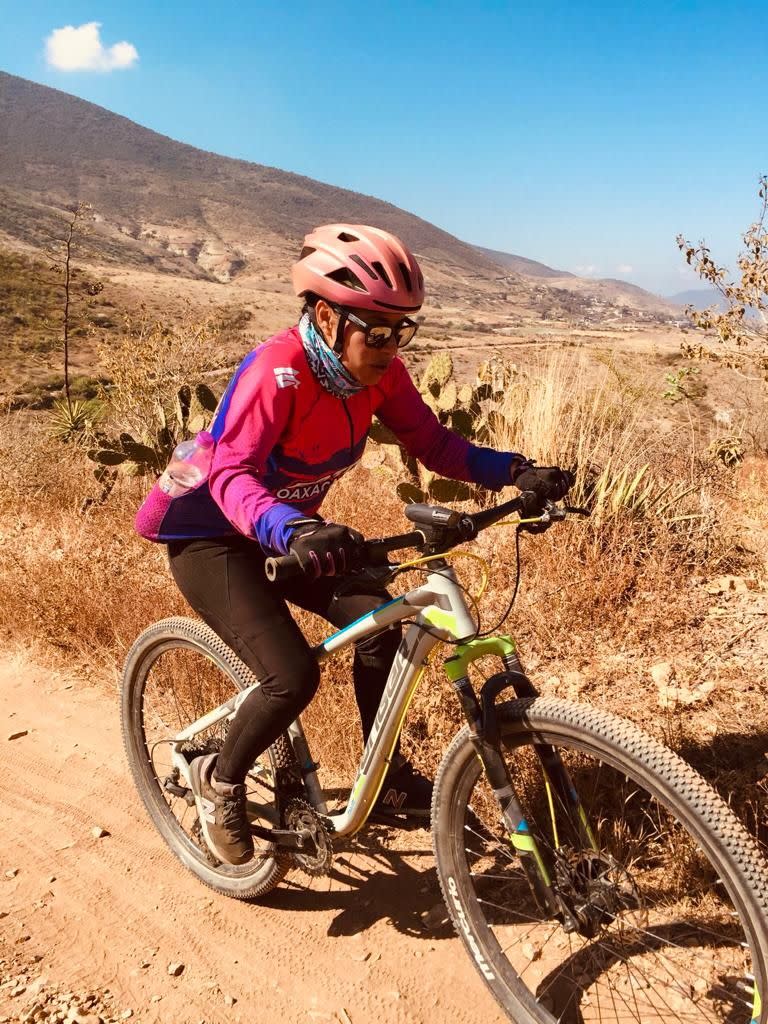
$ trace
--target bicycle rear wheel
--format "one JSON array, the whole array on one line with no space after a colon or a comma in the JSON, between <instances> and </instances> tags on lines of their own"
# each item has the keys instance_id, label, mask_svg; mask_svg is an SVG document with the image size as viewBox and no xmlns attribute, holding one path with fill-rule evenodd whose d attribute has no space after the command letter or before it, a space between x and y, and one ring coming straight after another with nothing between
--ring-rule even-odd
<instances>
[{"instance_id":1,"label":"bicycle rear wheel","mask_svg":"<svg viewBox=\"0 0 768 1024\"><path fill-rule=\"evenodd\" d=\"M579 930L567 932L560 921L538 909L465 727L447 751L436 780L433 808L433 841L442 892L457 931L484 980L509 1016L519 1022L601 1022L640 1024L691 1022L766 1023L764 997L768 957L768 872L754 843L726 805L689 765L628 722L595 709L554 699L517 700L499 708L504 756L530 832L552 866L552 885L580 922ZM580 799L583 816L570 798L545 779L534 744L549 744L556 748Z\"/></svg>"},{"instance_id":2,"label":"bicycle rear wheel","mask_svg":"<svg viewBox=\"0 0 768 1024\"><path fill-rule=\"evenodd\" d=\"M272 890L288 872L292 863L271 844L255 838L255 857L245 865L233 866L216 861L202 837L195 804L171 758L171 737L257 681L251 672L209 627L198 621L179 617L160 621L141 633L127 656L123 674L121 714L125 751L137 789L153 823L178 859L204 883L219 893L241 899L262 897ZM279 776L282 771L295 773L295 759L287 736L283 735L254 763L245 781L249 819L263 826L280 827ZM198 755L218 751L222 747L228 723L226 719L198 733L181 751L188 760Z\"/></svg>"}]
</instances>

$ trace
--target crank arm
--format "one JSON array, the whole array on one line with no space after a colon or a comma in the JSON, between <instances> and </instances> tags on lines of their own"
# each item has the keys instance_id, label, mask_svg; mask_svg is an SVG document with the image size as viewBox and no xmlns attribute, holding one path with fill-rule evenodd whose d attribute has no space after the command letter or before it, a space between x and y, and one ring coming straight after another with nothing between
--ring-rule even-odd
<instances>
[{"instance_id":1,"label":"crank arm","mask_svg":"<svg viewBox=\"0 0 768 1024\"><path fill-rule=\"evenodd\" d=\"M300 851L306 853L317 854L317 846L311 833L307 828L297 831L286 829L271 829L253 825L250 830L254 836L265 840L282 849Z\"/></svg>"}]
</instances>

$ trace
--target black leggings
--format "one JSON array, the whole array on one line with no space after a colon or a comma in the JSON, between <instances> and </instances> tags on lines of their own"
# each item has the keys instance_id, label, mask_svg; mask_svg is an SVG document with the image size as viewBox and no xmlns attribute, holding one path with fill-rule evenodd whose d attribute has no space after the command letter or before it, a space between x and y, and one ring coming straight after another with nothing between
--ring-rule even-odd
<instances>
[{"instance_id":1,"label":"black leggings","mask_svg":"<svg viewBox=\"0 0 768 1024\"><path fill-rule=\"evenodd\" d=\"M308 644L288 610L286 601L322 616L339 629L390 599L388 594L373 583L352 582L349 578L324 577L316 581L303 578L283 583L268 583L264 571L265 557L256 541L238 537L172 542L168 547L171 572L181 591L194 610L235 651L262 683L243 702L230 726L216 769L216 777L226 783L241 783L255 758L266 749L307 706L318 689L320 669ZM353 665L354 687L365 739L370 731L402 633L398 626L356 643Z\"/></svg>"}]
</instances>

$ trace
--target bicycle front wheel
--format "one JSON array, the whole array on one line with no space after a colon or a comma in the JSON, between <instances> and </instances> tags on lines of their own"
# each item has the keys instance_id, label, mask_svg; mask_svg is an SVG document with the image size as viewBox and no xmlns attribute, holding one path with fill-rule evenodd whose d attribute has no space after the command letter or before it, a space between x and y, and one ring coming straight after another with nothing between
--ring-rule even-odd
<instances>
[{"instance_id":1,"label":"bicycle front wheel","mask_svg":"<svg viewBox=\"0 0 768 1024\"><path fill-rule=\"evenodd\" d=\"M186 867L217 892L240 899L261 897L271 891L287 873L292 863L270 843L256 839L254 859L235 867L214 859L202 836L195 803L172 759L172 741L177 734L257 681L254 676L214 631L202 622L179 617L160 621L143 632L131 648L125 663L122 690L122 722L124 743L133 778L149 816L172 851ZM267 827L280 827L279 773L295 771L295 757L285 734L255 761L246 778L247 809L251 822ZM226 719L202 729L184 744L180 752L188 760L222 749L228 723Z\"/></svg>"},{"instance_id":2,"label":"bicycle front wheel","mask_svg":"<svg viewBox=\"0 0 768 1024\"><path fill-rule=\"evenodd\" d=\"M516 1022L609 1022L613 1024L767 1023L760 996L765 996L768 955L768 872L754 843L728 807L688 764L626 721L590 707L547 698L514 701L499 708L503 752L528 828L548 866L551 885L571 915L542 912L533 895L465 727L453 741L437 775L433 806L433 840L439 878L448 910L473 962L502 1007ZM554 747L578 796L542 772L541 745Z\"/></svg>"}]
</instances>

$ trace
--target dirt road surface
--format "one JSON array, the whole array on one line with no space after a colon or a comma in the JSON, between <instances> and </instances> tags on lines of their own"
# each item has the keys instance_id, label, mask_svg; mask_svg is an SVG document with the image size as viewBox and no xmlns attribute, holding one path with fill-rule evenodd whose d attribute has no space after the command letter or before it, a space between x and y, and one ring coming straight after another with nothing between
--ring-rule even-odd
<instances>
[{"instance_id":1,"label":"dirt road surface","mask_svg":"<svg viewBox=\"0 0 768 1024\"><path fill-rule=\"evenodd\" d=\"M379 829L359 847L339 852L333 877L313 881L295 872L264 904L242 903L213 894L178 864L149 823L130 780L119 732L117 697L37 666L20 657L0 659L0 1021L43 1020L130 1020L168 1024L218 1024L222 1022L375 1024L437 1022L498 1024L504 1019L437 908L439 893L426 831L405 834Z\"/></svg>"}]
</instances>

